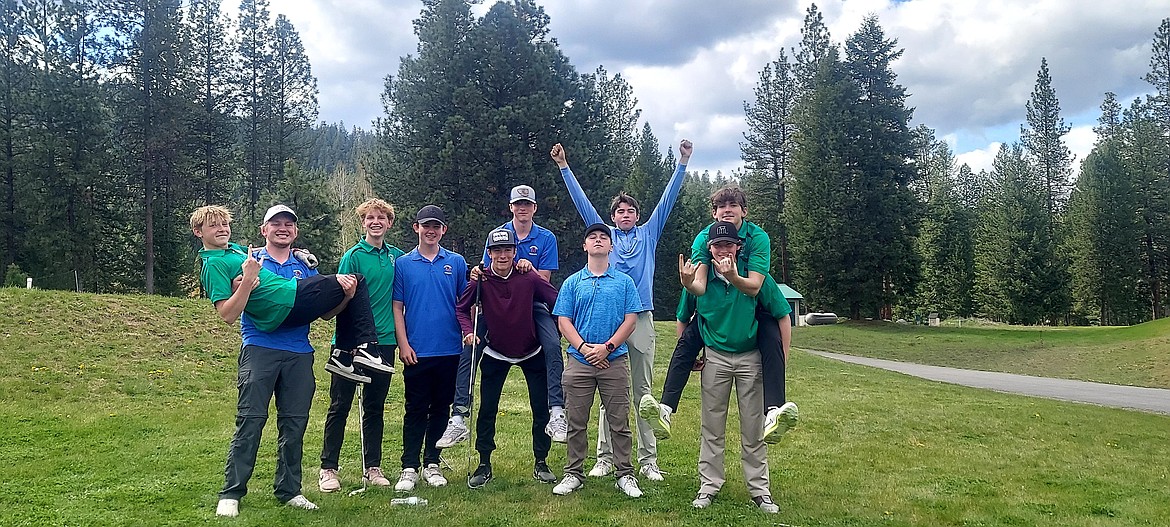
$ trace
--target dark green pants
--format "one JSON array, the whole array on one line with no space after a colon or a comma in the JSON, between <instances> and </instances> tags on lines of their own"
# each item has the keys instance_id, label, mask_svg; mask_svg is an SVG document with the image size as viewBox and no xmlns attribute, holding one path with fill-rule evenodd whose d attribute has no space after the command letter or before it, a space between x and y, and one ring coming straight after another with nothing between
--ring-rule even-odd
<instances>
[{"instance_id":1,"label":"dark green pants","mask_svg":"<svg viewBox=\"0 0 1170 527\"><path fill-rule=\"evenodd\" d=\"M257 346L245 346L240 353L237 385L239 391L235 433L230 444L225 471L225 484L219 498L239 499L247 493L247 483L253 472L263 429L267 420L269 403L274 395L277 412L278 454L274 483L274 493L279 501L286 502L301 493L303 441L315 387L312 353L296 353Z\"/></svg>"}]
</instances>

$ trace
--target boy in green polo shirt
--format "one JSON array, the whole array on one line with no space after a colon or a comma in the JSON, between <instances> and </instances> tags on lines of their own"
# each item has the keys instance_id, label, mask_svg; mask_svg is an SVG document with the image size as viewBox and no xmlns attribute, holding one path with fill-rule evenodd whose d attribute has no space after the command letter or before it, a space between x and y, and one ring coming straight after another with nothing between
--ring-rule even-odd
<instances>
[{"instance_id":1,"label":"boy in green polo shirt","mask_svg":"<svg viewBox=\"0 0 1170 527\"><path fill-rule=\"evenodd\" d=\"M211 205L197 208L190 217L190 226L194 235L201 239L204 248L198 252L202 261L201 283L221 318L232 325L245 311L260 331L272 331L278 328L302 326L314 320L337 317L337 343L325 370L360 382L369 382L370 378L356 369L353 362L373 370L388 371L392 368L376 356L377 337L366 282L360 274L319 275L301 280L289 280L263 268L260 260L250 256L253 249L230 243L231 231L231 213L222 206ZM239 287L233 287L233 280L240 278Z\"/></svg>"},{"instance_id":2,"label":"boy in green polo shirt","mask_svg":"<svg viewBox=\"0 0 1170 527\"><path fill-rule=\"evenodd\" d=\"M360 273L368 284L370 300L378 337L377 354L392 364L397 347L392 302L392 294L396 259L404 254L402 250L385 242L385 237L395 219L394 207L381 199L373 198L357 206L355 211L362 223L364 236L342 256L339 266L340 273ZM381 468L384 427L384 411L391 378L390 373L383 375L370 375L371 381L364 389L359 403L362 407L361 424L363 479L371 485L390 486ZM325 421L319 483L321 492L334 492L342 487L338 476L340 452L344 438L346 421L352 405L357 384L339 375L333 375L330 384L330 402Z\"/></svg>"},{"instance_id":3,"label":"boy in green polo shirt","mask_svg":"<svg viewBox=\"0 0 1170 527\"><path fill-rule=\"evenodd\" d=\"M763 381L761 357L757 345L757 334L761 324L756 317L757 306L765 299L773 305L773 314L787 318L787 302L781 299L782 306L775 304L777 293L759 290L756 296L750 296L739 289L736 278L746 278L747 272L736 270L735 259L743 240L732 222L718 221L708 231L711 266L706 269L686 261L680 271L680 282L695 298L695 309L700 318L698 324L707 359L701 375L702 397L700 455L698 464L700 487L692 506L698 508L708 507L725 481L724 452L728 410L731 388L735 386L740 422L741 457L745 482L755 505L764 512L776 513L779 509L770 496L767 451L763 430L758 424L763 418Z\"/></svg>"},{"instance_id":4,"label":"boy in green polo shirt","mask_svg":"<svg viewBox=\"0 0 1170 527\"><path fill-rule=\"evenodd\" d=\"M766 443L776 443L786 431L797 424L798 408L785 398L785 367L787 360L791 328L790 306L780 293L777 283L769 274L770 258L770 236L757 225L747 220L746 194L738 187L726 186L711 195L712 216L717 222L729 222L742 242L725 274L719 275L738 291L759 300L755 316L758 330L757 341L762 359L765 413L762 424ZM667 370L661 403L649 395L639 400L639 412L650 424L658 438L669 439L671 414L678 409L681 393L689 377L691 368L703 345L698 325L691 322L694 314L693 297L684 289L677 314L679 339ZM712 266L708 232L715 226L714 222L698 234L693 242L690 261L680 255L679 262L680 275L686 267L702 282Z\"/></svg>"}]
</instances>

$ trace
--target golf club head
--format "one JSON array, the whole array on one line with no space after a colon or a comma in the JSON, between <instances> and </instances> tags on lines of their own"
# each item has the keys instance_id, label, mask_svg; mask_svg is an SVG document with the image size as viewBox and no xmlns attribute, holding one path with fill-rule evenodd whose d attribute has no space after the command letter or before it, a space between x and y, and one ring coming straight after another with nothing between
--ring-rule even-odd
<instances>
[{"instance_id":1,"label":"golf club head","mask_svg":"<svg viewBox=\"0 0 1170 527\"><path fill-rule=\"evenodd\" d=\"M347 494L351 497L359 494L363 493L367 490L365 486L361 488L357 489Z\"/></svg>"}]
</instances>

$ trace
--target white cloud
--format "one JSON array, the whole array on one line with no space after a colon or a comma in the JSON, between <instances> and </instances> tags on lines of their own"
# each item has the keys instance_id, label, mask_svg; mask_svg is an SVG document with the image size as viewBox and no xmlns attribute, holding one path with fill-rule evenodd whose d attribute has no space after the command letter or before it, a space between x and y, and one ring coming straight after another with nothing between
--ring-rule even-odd
<instances>
[{"instance_id":1,"label":"white cloud","mask_svg":"<svg viewBox=\"0 0 1170 527\"><path fill-rule=\"evenodd\" d=\"M959 153L956 156L956 161L958 165L967 164L976 173L983 170L991 172L994 159L1003 144L998 142L993 142L982 148Z\"/></svg>"}]
</instances>

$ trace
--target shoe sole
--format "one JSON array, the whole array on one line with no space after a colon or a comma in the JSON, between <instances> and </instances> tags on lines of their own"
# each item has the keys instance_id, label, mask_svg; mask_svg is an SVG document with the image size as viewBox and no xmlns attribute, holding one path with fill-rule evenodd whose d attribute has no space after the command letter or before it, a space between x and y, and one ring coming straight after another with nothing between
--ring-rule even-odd
<instances>
[{"instance_id":1,"label":"shoe sole","mask_svg":"<svg viewBox=\"0 0 1170 527\"><path fill-rule=\"evenodd\" d=\"M533 474L533 478L537 481L544 484L555 484L557 481L556 477L550 473L550 478L546 479L541 477L535 472Z\"/></svg>"},{"instance_id":2,"label":"shoe sole","mask_svg":"<svg viewBox=\"0 0 1170 527\"><path fill-rule=\"evenodd\" d=\"M448 443L439 441L440 442L436 442L436 447L441 449L446 448L450 448L457 444L467 441L469 437L469 431L463 433L459 436L453 441Z\"/></svg>"},{"instance_id":3,"label":"shoe sole","mask_svg":"<svg viewBox=\"0 0 1170 527\"><path fill-rule=\"evenodd\" d=\"M796 426L798 419L798 408L793 404L787 403L781 407L780 413L775 423L771 426L764 429L764 442L770 444L776 444L788 431Z\"/></svg>"},{"instance_id":4,"label":"shoe sole","mask_svg":"<svg viewBox=\"0 0 1170 527\"><path fill-rule=\"evenodd\" d=\"M344 370L340 367L336 366L331 363L326 363L325 370L346 379L359 383L367 384L371 382L371 377L361 375L352 370L348 371Z\"/></svg>"},{"instance_id":5,"label":"shoe sole","mask_svg":"<svg viewBox=\"0 0 1170 527\"><path fill-rule=\"evenodd\" d=\"M671 434L667 425L661 418L659 411L659 403L654 399L647 397L643 397L639 402L639 416L649 424L656 439L663 440L669 439Z\"/></svg>"},{"instance_id":6,"label":"shoe sole","mask_svg":"<svg viewBox=\"0 0 1170 527\"><path fill-rule=\"evenodd\" d=\"M380 360L376 362L359 355L355 355L353 362L365 368L386 374L393 374L395 371L393 366L388 365L381 361Z\"/></svg>"}]
</instances>

